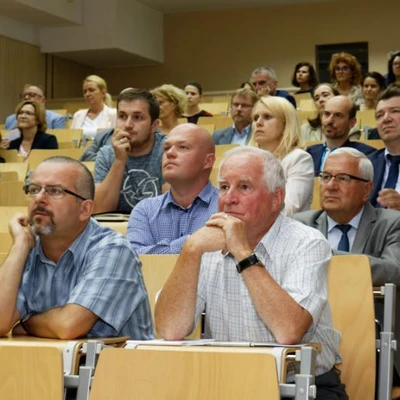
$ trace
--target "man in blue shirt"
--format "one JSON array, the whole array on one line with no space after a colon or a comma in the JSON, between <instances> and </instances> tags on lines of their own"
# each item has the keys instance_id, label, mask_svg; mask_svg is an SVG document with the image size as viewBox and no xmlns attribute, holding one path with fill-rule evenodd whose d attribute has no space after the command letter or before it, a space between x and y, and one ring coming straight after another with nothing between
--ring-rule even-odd
<instances>
[{"instance_id":1,"label":"man in blue shirt","mask_svg":"<svg viewBox=\"0 0 400 400\"><path fill-rule=\"evenodd\" d=\"M11 219L9 226L14 243L0 270L0 336L6 335L12 328L14 334L29 334L46 338L73 339L84 336L95 337L126 336L142 340L153 338L153 327L148 299L141 272L139 260L126 238L110 229L101 226L90 217L93 209L94 183L90 171L78 161L60 156L47 159L36 168L30 182L24 189L30 197L27 216L20 213Z\"/></svg>"},{"instance_id":2,"label":"man in blue shirt","mask_svg":"<svg viewBox=\"0 0 400 400\"><path fill-rule=\"evenodd\" d=\"M163 177L170 186L169 190L161 196L145 199L139 202L132 212L128 224L127 237L138 254L180 253L182 245L190 234L202 227L209 218L217 210L218 192L209 182L209 178L215 159L215 146L209 133L199 126L192 124L183 124L177 126L169 133L165 142L162 166Z\"/></svg>"},{"instance_id":3,"label":"man in blue shirt","mask_svg":"<svg viewBox=\"0 0 400 400\"><path fill-rule=\"evenodd\" d=\"M21 96L21 100L24 101L29 100L39 102L45 104L45 97L43 88L40 86L30 84L26 84L23 89ZM65 128L67 122L66 117L60 115L52 111L46 110L46 120L48 129L61 129ZM16 114L12 114L6 118L5 125L5 129L8 130L15 129L17 126Z\"/></svg>"},{"instance_id":4,"label":"man in blue shirt","mask_svg":"<svg viewBox=\"0 0 400 400\"><path fill-rule=\"evenodd\" d=\"M294 97L287 92L283 90L277 90L277 79L275 71L270 67L259 67L253 71L251 77L251 81L254 87L256 92L260 97L265 95L276 96L282 97L289 101L296 109L297 107L296 102Z\"/></svg>"}]
</instances>

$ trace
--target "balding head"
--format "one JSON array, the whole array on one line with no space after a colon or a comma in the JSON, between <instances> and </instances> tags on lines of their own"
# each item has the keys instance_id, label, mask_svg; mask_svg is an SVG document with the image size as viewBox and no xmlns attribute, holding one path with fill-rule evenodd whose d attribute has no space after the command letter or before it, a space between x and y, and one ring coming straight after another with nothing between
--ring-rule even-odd
<instances>
[{"instance_id":1,"label":"balding head","mask_svg":"<svg viewBox=\"0 0 400 400\"><path fill-rule=\"evenodd\" d=\"M353 101L349 97L340 95L331 98L326 102L324 111L322 113L322 125L324 133L328 139L339 139L347 137L350 131L354 126L356 122L356 107Z\"/></svg>"},{"instance_id":2,"label":"balding head","mask_svg":"<svg viewBox=\"0 0 400 400\"><path fill-rule=\"evenodd\" d=\"M215 158L215 146L211 136L206 130L194 124L187 123L179 125L170 131L164 144L163 169L163 175L165 180L173 186L178 182L181 184L190 184L196 181L207 182L209 178Z\"/></svg>"}]
</instances>

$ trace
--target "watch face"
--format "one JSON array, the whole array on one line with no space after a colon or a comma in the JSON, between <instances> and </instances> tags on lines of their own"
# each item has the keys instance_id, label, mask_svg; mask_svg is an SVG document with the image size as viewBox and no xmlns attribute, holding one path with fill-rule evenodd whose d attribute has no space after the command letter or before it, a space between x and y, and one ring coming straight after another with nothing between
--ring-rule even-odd
<instances>
[{"instance_id":1,"label":"watch face","mask_svg":"<svg viewBox=\"0 0 400 400\"><path fill-rule=\"evenodd\" d=\"M253 252L253 254L241 261L237 264L237 269L239 273L240 273L247 268L251 266L256 264L260 264L260 262L257 256Z\"/></svg>"}]
</instances>

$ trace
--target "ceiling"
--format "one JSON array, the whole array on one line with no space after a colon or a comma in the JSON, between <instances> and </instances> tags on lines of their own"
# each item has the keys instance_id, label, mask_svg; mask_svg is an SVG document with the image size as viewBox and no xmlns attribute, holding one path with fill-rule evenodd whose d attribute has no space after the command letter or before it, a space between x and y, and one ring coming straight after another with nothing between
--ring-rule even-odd
<instances>
[{"instance_id":1,"label":"ceiling","mask_svg":"<svg viewBox=\"0 0 400 400\"><path fill-rule=\"evenodd\" d=\"M249 8L267 6L271 6L306 3L318 3L332 1L336 0L136 0L164 13L190 12L197 11L204 11L245 8Z\"/></svg>"}]
</instances>

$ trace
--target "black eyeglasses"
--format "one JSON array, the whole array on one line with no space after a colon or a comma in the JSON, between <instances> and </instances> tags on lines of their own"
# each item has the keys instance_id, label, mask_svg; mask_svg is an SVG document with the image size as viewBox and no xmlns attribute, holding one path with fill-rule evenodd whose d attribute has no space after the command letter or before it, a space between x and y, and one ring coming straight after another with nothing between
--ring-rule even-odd
<instances>
[{"instance_id":1,"label":"black eyeglasses","mask_svg":"<svg viewBox=\"0 0 400 400\"><path fill-rule=\"evenodd\" d=\"M87 199L67 189L66 189L59 185L52 185L42 186L32 183L23 187L24 192L31 197L35 197L44 189L46 194L55 199L59 199L64 197L65 193L72 195L84 201L88 200Z\"/></svg>"},{"instance_id":2,"label":"black eyeglasses","mask_svg":"<svg viewBox=\"0 0 400 400\"><path fill-rule=\"evenodd\" d=\"M350 184L351 180L353 180L365 182L369 182L370 181L356 176L354 176L349 174L341 173L334 175L331 174L327 172L320 172L318 175L319 182L323 184L328 184L331 180L333 177L339 184L343 185L347 185Z\"/></svg>"}]
</instances>

